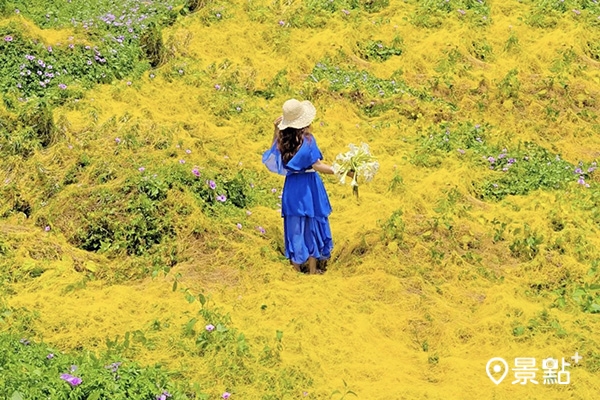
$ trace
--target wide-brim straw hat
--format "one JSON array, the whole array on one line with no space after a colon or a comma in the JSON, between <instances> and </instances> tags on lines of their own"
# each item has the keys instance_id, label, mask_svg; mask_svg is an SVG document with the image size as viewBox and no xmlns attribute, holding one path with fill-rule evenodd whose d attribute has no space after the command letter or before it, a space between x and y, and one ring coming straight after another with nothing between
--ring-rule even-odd
<instances>
[{"instance_id":1,"label":"wide-brim straw hat","mask_svg":"<svg viewBox=\"0 0 600 400\"><path fill-rule=\"evenodd\" d=\"M282 120L278 126L279 129L283 130L289 127L298 129L306 127L310 125L316 116L316 109L310 101L306 100L301 102L295 99L289 99L283 105L283 116Z\"/></svg>"}]
</instances>

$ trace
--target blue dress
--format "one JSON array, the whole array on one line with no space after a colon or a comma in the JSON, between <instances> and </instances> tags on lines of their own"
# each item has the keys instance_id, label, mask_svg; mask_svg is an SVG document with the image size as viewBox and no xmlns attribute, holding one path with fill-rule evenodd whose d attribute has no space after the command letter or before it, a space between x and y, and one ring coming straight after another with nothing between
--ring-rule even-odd
<instances>
[{"instance_id":1,"label":"blue dress","mask_svg":"<svg viewBox=\"0 0 600 400\"><path fill-rule=\"evenodd\" d=\"M288 163L284 165L279 151L276 142L263 154L262 161L270 171L285 176L282 198L282 209L281 213L284 223L285 256L296 264L302 264L312 257L322 260L329 259L333 248L333 242L328 218L332 210L323 182L318 173L312 170L312 165L317 161L322 159L322 154L318 147L314 136L310 135L305 138L300 148Z\"/></svg>"}]
</instances>

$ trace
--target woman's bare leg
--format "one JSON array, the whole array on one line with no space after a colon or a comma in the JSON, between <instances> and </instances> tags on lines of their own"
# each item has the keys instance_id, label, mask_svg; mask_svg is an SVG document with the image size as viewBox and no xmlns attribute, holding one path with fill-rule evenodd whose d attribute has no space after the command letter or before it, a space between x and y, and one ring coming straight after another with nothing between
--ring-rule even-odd
<instances>
[{"instance_id":1,"label":"woman's bare leg","mask_svg":"<svg viewBox=\"0 0 600 400\"><path fill-rule=\"evenodd\" d=\"M293 263L295 262L290 261L294 268L297 272L301 272L301 264Z\"/></svg>"},{"instance_id":2,"label":"woman's bare leg","mask_svg":"<svg viewBox=\"0 0 600 400\"><path fill-rule=\"evenodd\" d=\"M316 269L317 263L317 259L313 257L309 257L308 262L309 270L309 274L316 274L317 272L317 267Z\"/></svg>"}]
</instances>

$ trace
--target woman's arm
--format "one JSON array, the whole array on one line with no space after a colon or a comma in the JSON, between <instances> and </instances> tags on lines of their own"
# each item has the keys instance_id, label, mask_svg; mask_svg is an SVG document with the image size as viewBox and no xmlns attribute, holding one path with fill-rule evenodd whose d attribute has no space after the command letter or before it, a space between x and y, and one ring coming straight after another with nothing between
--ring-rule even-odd
<instances>
[{"instance_id":1,"label":"woman's arm","mask_svg":"<svg viewBox=\"0 0 600 400\"><path fill-rule=\"evenodd\" d=\"M332 167L326 164L321 162L321 160L317 160L312 166L312 167L315 171L320 172L326 174L334 174L334 171Z\"/></svg>"},{"instance_id":2,"label":"woman's arm","mask_svg":"<svg viewBox=\"0 0 600 400\"><path fill-rule=\"evenodd\" d=\"M276 141L280 131L278 127L279 124L282 120L283 116L279 116L274 122L274 133L273 138L271 143L273 143Z\"/></svg>"}]
</instances>

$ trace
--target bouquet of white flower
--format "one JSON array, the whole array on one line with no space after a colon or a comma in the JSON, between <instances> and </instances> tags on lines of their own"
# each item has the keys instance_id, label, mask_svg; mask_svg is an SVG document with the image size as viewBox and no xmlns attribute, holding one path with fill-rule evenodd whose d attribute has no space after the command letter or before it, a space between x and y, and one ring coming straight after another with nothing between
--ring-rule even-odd
<instances>
[{"instance_id":1,"label":"bouquet of white flower","mask_svg":"<svg viewBox=\"0 0 600 400\"><path fill-rule=\"evenodd\" d=\"M351 171L353 173L351 185L352 185L354 193L358 199L358 178L362 178L366 182L371 181L378 170L379 164L371 154L368 145L362 142L360 147L353 144L349 144L350 151L338 155L332 167L336 175L340 178L340 183L344 184L347 176Z\"/></svg>"}]
</instances>

